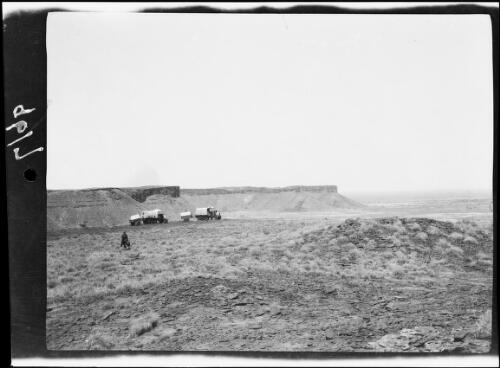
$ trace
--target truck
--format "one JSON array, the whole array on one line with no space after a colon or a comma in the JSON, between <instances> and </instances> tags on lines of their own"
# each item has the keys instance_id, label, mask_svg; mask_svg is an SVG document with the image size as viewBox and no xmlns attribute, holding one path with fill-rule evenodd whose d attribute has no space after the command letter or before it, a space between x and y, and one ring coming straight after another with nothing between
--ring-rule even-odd
<instances>
[{"instance_id":1,"label":"truck","mask_svg":"<svg viewBox=\"0 0 500 368\"><path fill-rule=\"evenodd\" d=\"M156 210L143 211L139 214L132 215L129 220L131 226L142 225L140 224L163 223L168 223L168 219L165 218L163 211L159 209L154 209Z\"/></svg>"},{"instance_id":2,"label":"truck","mask_svg":"<svg viewBox=\"0 0 500 368\"><path fill-rule=\"evenodd\" d=\"M191 221L189 220L193 217L191 212L189 211L184 211L186 212L181 212L180 215L182 221L186 222Z\"/></svg>"},{"instance_id":3,"label":"truck","mask_svg":"<svg viewBox=\"0 0 500 368\"><path fill-rule=\"evenodd\" d=\"M140 225L142 224L142 220L140 215L138 214L134 214L136 215L132 215L129 220L131 226L135 226Z\"/></svg>"},{"instance_id":4,"label":"truck","mask_svg":"<svg viewBox=\"0 0 500 368\"><path fill-rule=\"evenodd\" d=\"M221 216L220 212L213 207L203 207L201 208L196 208L195 213L195 217L199 220L206 220L215 219L220 220Z\"/></svg>"}]
</instances>

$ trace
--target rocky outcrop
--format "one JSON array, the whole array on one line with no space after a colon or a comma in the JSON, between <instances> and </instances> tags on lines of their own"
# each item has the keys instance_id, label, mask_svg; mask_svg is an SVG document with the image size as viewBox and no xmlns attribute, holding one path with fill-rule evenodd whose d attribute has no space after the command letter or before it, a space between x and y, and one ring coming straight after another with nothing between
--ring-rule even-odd
<instances>
[{"instance_id":1,"label":"rocky outcrop","mask_svg":"<svg viewBox=\"0 0 500 368\"><path fill-rule=\"evenodd\" d=\"M147 187L125 188L120 189L137 201L142 203L145 202L148 197L154 195L162 195L169 196L177 199L180 195L180 186L160 186L158 187Z\"/></svg>"}]
</instances>

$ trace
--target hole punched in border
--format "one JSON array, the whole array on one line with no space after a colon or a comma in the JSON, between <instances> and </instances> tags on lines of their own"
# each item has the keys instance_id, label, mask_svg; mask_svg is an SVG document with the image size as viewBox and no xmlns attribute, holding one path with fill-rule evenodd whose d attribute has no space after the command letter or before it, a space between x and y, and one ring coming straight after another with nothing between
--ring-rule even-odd
<instances>
[{"instance_id":1,"label":"hole punched in border","mask_svg":"<svg viewBox=\"0 0 500 368\"><path fill-rule=\"evenodd\" d=\"M30 168L24 171L24 177L26 181L33 182L36 180L37 176L37 174L35 170Z\"/></svg>"}]
</instances>

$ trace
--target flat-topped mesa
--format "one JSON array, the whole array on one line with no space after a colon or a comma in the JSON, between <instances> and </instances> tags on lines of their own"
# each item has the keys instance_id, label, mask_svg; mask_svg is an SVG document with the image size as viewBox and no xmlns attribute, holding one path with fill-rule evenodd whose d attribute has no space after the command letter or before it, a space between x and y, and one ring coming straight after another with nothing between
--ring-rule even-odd
<instances>
[{"instance_id":1,"label":"flat-topped mesa","mask_svg":"<svg viewBox=\"0 0 500 368\"><path fill-rule=\"evenodd\" d=\"M335 185L317 186L306 186L299 185L279 188L251 187L231 187L200 189L183 189L181 194L180 186L151 186L120 188L92 188L76 190L49 190L47 194L47 229L56 231L60 229L86 227L108 227L126 225L131 215L147 210L159 209L164 211L165 217L170 220L179 220L180 213L203 207L213 206L224 214L233 212L238 216L246 213L250 214L263 213L315 212L336 211L362 208L362 205L339 194Z\"/></svg>"},{"instance_id":2,"label":"flat-topped mesa","mask_svg":"<svg viewBox=\"0 0 500 368\"><path fill-rule=\"evenodd\" d=\"M295 185L297 186L277 187L224 187L218 188L196 189L183 189L181 194L192 195L208 195L212 194L216 195L223 194L233 194L256 193L269 193L292 192L322 192L337 193L337 185L327 185L309 186Z\"/></svg>"}]
</instances>

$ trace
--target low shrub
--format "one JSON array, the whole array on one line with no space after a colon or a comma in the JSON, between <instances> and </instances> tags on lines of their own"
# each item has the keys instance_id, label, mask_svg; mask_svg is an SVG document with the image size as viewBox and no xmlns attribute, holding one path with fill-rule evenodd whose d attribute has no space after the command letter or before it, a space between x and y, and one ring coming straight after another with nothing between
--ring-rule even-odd
<instances>
[{"instance_id":1,"label":"low shrub","mask_svg":"<svg viewBox=\"0 0 500 368\"><path fill-rule=\"evenodd\" d=\"M452 232L448 237L453 240L460 240L464 238L463 234L456 232Z\"/></svg>"},{"instance_id":2,"label":"low shrub","mask_svg":"<svg viewBox=\"0 0 500 368\"><path fill-rule=\"evenodd\" d=\"M370 250L375 249L377 244L376 243L373 239L368 240L364 245L364 248L368 250Z\"/></svg>"},{"instance_id":3,"label":"low shrub","mask_svg":"<svg viewBox=\"0 0 500 368\"><path fill-rule=\"evenodd\" d=\"M349 243L349 239L345 236L342 235L336 238L336 243L337 245L341 245L347 243Z\"/></svg>"},{"instance_id":4,"label":"low shrub","mask_svg":"<svg viewBox=\"0 0 500 368\"><path fill-rule=\"evenodd\" d=\"M440 247L447 248L451 245L446 238L440 238L436 243L437 246Z\"/></svg>"},{"instance_id":5,"label":"low shrub","mask_svg":"<svg viewBox=\"0 0 500 368\"><path fill-rule=\"evenodd\" d=\"M114 346L113 338L105 333L105 332L100 330L96 330L91 332L90 336L86 339L87 345L87 349L92 350L111 350Z\"/></svg>"},{"instance_id":6,"label":"low shrub","mask_svg":"<svg viewBox=\"0 0 500 368\"><path fill-rule=\"evenodd\" d=\"M360 226L359 231L364 233L370 230L374 227L376 223L372 220L366 220L362 222Z\"/></svg>"},{"instance_id":7,"label":"low shrub","mask_svg":"<svg viewBox=\"0 0 500 368\"><path fill-rule=\"evenodd\" d=\"M416 222L414 222L410 224L406 227L410 230L415 231L421 231L421 226Z\"/></svg>"},{"instance_id":8,"label":"low shrub","mask_svg":"<svg viewBox=\"0 0 500 368\"><path fill-rule=\"evenodd\" d=\"M393 235L389 237L388 238L389 242L394 246L396 247L400 247L402 244L401 240L397 237L397 236Z\"/></svg>"},{"instance_id":9,"label":"low shrub","mask_svg":"<svg viewBox=\"0 0 500 368\"><path fill-rule=\"evenodd\" d=\"M334 246L338 245L338 240L335 238L331 239L330 239L328 243L329 246Z\"/></svg>"},{"instance_id":10,"label":"low shrub","mask_svg":"<svg viewBox=\"0 0 500 368\"><path fill-rule=\"evenodd\" d=\"M363 255L363 254L359 249L355 248L350 250L349 251L347 255L347 256L350 262L354 262L353 263L357 261L359 257Z\"/></svg>"},{"instance_id":11,"label":"low shrub","mask_svg":"<svg viewBox=\"0 0 500 368\"><path fill-rule=\"evenodd\" d=\"M477 239L471 236L467 236L464 238L464 242L467 243L472 244L476 244L478 243Z\"/></svg>"},{"instance_id":12,"label":"low shrub","mask_svg":"<svg viewBox=\"0 0 500 368\"><path fill-rule=\"evenodd\" d=\"M473 336L474 334L475 338L482 339L487 339L491 338L492 324L492 311L493 310L489 309L487 311L482 314L474 327L473 332Z\"/></svg>"},{"instance_id":13,"label":"low shrub","mask_svg":"<svg viewBox=\"0 0 500 368\"><path fill-rule=\"evenodd\" d=\"M437 235L441 234L441 230L440 230L436 227L431 225L427 227L427 230L426 230L429 235Z\"/></svg>"},{"instance_id":14,"label":"low shrub","mask_svg":"<svg viewBox=\"0 0 500 368\"><path fill-rule=\"evenodd\" d=\"M160 318L158 314L154 312L151 312L147 314L130 322L130 331L132 335L139 336L151 330L157 326Z\"/></svg>"},{"instance_id":15,"label":"low shrub","mask_svg":"<svg viewBox=\"0 0 500 368\"><path fill-rule=\"evenodd\" d=\"M449 251L457 255L462 255L464 254L464 250L461 248L455 245L450 244L449 249Z\"/></svg>"},{"instance_id":16,"label":"low shrub","mask_svg":"<svg viewBox=\"0 0 500 368\"><path fill-rule=\"evenodd\" d=\"M349 252L353 250L357 250L357 249L356 245L352 244L354 243L348 242L344 244L343 245L342 247L343 251Z\"/></svg>"},{"instance_id":17,"label":"low shrub","mask_svg":"<svg viewBox=\"0 0 500 368\"><path fill-rule=\"evenodd\" d=\"M418 232L415 237L419 240L422 241L426 241L428 239L428 235L424 232Z\"/></svg>"},{"instance_id":18,"label":"low shrub","mask_svg":"<svg viewBox=\"0 0 500 368\"><path fill-rule=\"evenodd\" d=\"M70 276L66 277L64 277L60 278L61 283L68 283L74 281L74 278Z\"/></svg>"}]
</instances>

